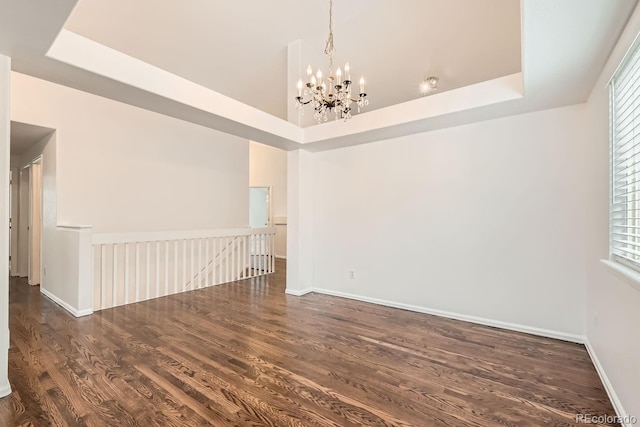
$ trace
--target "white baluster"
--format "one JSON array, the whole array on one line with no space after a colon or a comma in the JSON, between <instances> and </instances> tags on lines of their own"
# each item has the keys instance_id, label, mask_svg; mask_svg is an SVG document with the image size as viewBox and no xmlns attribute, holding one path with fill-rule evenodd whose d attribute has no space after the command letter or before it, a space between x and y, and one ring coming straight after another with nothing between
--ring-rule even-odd
<instances>
[{"instance_id":1,"label":"white baluster","mask_svg":"<svg viewBox=\"0 0 640 427\"><path fill-rule=\"evenodd\" d=\"M272 271L272 246L271 248L272 243L271 238L272 240L272 236L270 233L266 234L267 244L267 273L271 273Z\"/></svg>"},{"instance_id":2,"label":"white baluster","mask_svg":"<svg viewBox=\"0 0 640 427\"><path fill-rule=\"evenodd\" d=\"M266 250L265 248L266 253L266 257L267 269L266 274L271 273L271 263L272 265L271 256L271 236L270 232L265 234L266 246Z\"/></svg>"},{"instance_id":3,"label":"white baluster","mask_svg":"<svg viewBox=\"0 0 640 427\"><path fill-rule=\"evenodd\" d=\"M177 293L178 291L178 240L174 240L173 260L174 276L174 280L173 293Z\"/></svg>"},{"instance_id":4,"label":"white baluster","mask_svg":"<svg viewBox=\"0 0 640 427\"><path fill-rule=\"evenodd\" d=\"M118 244L113 244L112 249L112 258L113 256L112 265L112 301L111 306L114 307L118 305L117 297L117 293L118 281L117 282L118 274L118 265L117 261L118 255Z\"/></svg>"},{"instance_id":5,"label":"white baluster","mask_svg":"<svg viewBox=\"0 0 640 427\"><path fill-rule=\"evenodd\" d=\"M225 277L225 283L228 283L230 280L230 267L229 263L230 259L229 252L229 236L225 237L225 264L226 268Z\"/></svg>"},{"instance_id":6,"label":"white baluster","mask_svg":"<svg viewBox=\"0 0 640 427\"><path fill-rule=\"evenodd\" d=\"M153 297L158 297L160 294L159 290L160 288L160 242L156 240L155 251L156 254L155 261L156 266L155 271L155 296Z\"/></svg>"},{"instance_id":7,"label":"white baluster","mask_svg":"<svg viewBox=\"0 0 640 427\"><path fill-rule=\"evenodd\" d=\"M195 262L195 243L194 239L191 239L190 261L191 267L190 275L189 280L190 278L191 289L195 289L194 281L195 279L195 266L194 268Z\"/></svg>"},{"instance_id":8,"label":"white baluster","mask_svg":"<svg viewBox=\"0 0 640 427\"><path fill-rule=\"evenodd\" d=\"M207 287L211 286L210 267L210 252L209 248L210 244L210 238L205 238L205 286Z\"/></svg>"},{"instance_id":9,"label":"white baluster","mask_svg":"<svg viewBox=\"0 0 640 427\"><path fill-rule=\"evenodd\" d=\"M253 237L255 237L255 253L256 277L261 275L261 259L260 254L261 250L260 243L261 243L259 234L257 234Z\"/></svg>"},{"instance_id":10,"label":"white baluster","mask_svg":"<svg viewBox=\"0 0 640 427\"><path fill-rule=\"evenodd\" d=\"M124 243L124 303L125 305L129 303L129 282L130 268L129 247L129 243Z\"/></svg>"},{"instance_id":11,"label":"white baluster","mask_svg":"<svg viewBox=\"0 0 640 427\"><path fill-rule=\"evenodd\" d=\"M265 235L260 233L259 237L260 245L259 249L260 255L260 275L264 275L265 265L265 258L264 254L265 250L265 241L264 239Z\"/></svg>"},{"instance_id":12,"label":"white baluster","mask_svg":"<svg viewBox=\"0 0 640 427\"><path fill-rule=\"evenodd\" d=\"M198 282L198 286L196 287L201 288L202 286L202 268L203 270L202 261L202 238L198 238L198 266L197 270Z\"/></svg>"},{"instance_id":13,"label":"white baluster","mask_svg":"<svg viewBox=\"0 0 640 427\"><path fill-rule=\"evenodd\" d=\"M150 247L150 242L147 241L146 244L146 290L145 299L149 299L150 297L150 258L151 254Z\"/></svg>"},{"instance_id":14,"label":"white baluster","mask_svg":"<svg viewBox=\"0 0 640 427\"><path fill-rule=\"evenodd\" d=\"M269 267L270 262L268 256L268 243L269 245L268 239L269 235L267 233L263 234L264 245L263 249L264 255L263 254L264 262L264 269L263 273L266 274L268 273Z\"/></svg>"},{"instance_id":15,"label":"white baluster","mask_svg":"<svg viewBox=\"0 0 640 427\"><path fill-rule=\"evenodd\" d=\"M218 253L218 249L217 251L218 246L217 242L218 238L217 237L213 237L212 248L213 246L212 263L213 261L212 268L213 266L212 273L212 277L213 285L217 285L219 283L217 274L218 274L219 269L217 268L218 260L219 260Z\"/></svg>"},{"instance_id":16,"label":"white baluster","mask_svg":"<svg viewBox=\"0 0 640 427\"><path fill-rule=\"evenodd\" d=\"M186 239L182 241L182 278L181 293L185 290L187 282L186 281L186 270L187 272L186 263L186 249L187 241Z\"/></svg>"},{"instance_id":17,"label":"white baluster","mask_svg":"<svg viewBox=\"0 0 640 427\"><path fill-rule=\"evenodd\" d=\"M135 246L135 302L140 302L140 243L136 241Z\"/></svg>"},{"instance_id":18,"label":"white baluster","mask_svg":"<svg viewBox=\"0 0 640 427\"><path fill-rule=\"evenodd\" d=\"M254 274L254 262L255 240L255 235L252 234L248 236L249 242L248 254L249 264L249 278L253 278Z\"/></svg>"},{"instance_id":19,"label":"white baluster","mask_svg":"<svg viewBox=\"0 0 640 427\"><path fill-rule=\"evenodd\" d=\"M242 236L241 240L242 244L242 277L244 280L247 276L247 241L246 236Z\"/></svg>"},{"instance_id":20,"label":"white baluster","mask_svg":"<svg viewBox=\"0 0 640 427\"><path fill-rule=\"evenodd\" d=\"M276 257L275 250L275 240L276 236L274 232L272 235L272 236L271 257L272 255L272 268L271 273L275 272L275 261Z\"/></svg>"},{"instance_id":21,"label":"white baluster","mask_svg":"<svg viewBox=\"0 0 640 427\"><path fill-rule=\"evenodd\" d=\"M169 240L164 242L165 265L164 287L164 295L168 295L169 293L169 252L168 248L169 244Z\"/></svg>"},{"instance_id":22,"label":"white baluster","mask_svg":"<svg viewBox=\"0 0 640 427\"><path fill-rule=\"evenodd\" d=\"M237 278L236 273L237 275L236 260L236 237L234 236L232 237L231 238L231 248L230 246L231 252L231 277L230 281L235 281Z\"/></svg>"},{"instance_id":23,"label":"white baluster","mask_svg":"<svg viewBox=\"0 0 640 427\"><path fill-rule=\"evenodd\" d=\"M101 250L101 260L100 264L101 278L101 300L100 305L101 309L105 309L106 291L106 248L104 244L100 246Z\"/></svg>"}]
</instances>

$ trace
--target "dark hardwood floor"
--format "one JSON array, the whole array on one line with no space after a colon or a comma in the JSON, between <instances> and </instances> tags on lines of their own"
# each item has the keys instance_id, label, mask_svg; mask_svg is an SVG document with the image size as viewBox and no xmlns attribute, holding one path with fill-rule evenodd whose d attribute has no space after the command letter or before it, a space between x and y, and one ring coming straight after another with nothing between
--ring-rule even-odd
<instances>
[{"instance_id":1,"label":"dark hardwood floor","mask_svg":"<svg viewBox=\"0 0 640 427\"><path fill-rule=\"evenodd\" d=\"M105 311L78 320L41 295L37 287L29 287L24 280L10 280L10 321L11 339L9 375L13 395L0 400L0 425L5 426L311 426L508 426L575 425L576 414L615 414L585 349L580 345L317 294L298 297L284 295L284 263L278 262L278 272L270 276L199 290Z\"/></svg>"}]
</instances>

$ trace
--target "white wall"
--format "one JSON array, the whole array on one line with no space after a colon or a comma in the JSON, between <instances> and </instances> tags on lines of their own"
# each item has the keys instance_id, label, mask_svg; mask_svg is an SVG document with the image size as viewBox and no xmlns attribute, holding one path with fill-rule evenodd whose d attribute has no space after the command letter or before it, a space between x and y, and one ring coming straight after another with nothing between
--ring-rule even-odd
<instances>
[{"instance_id":1,"label":"white wall","mask_svg":"<svg viewBox=\"0 0 640 427\"><path fill-rule=\"evenodd\" d=\"M605 378L616 394L611 396L621 415L627 414L640 418L640 394L637 389L640 382L640 372L638 368L640 360L640 285L635 286L624 276L616 273L600 261L609 257L608 218L610 192L609 159L609 105L607 83L627 50L640 30L640 11L637 7L592 92L587 104L589 114L585 122L589 127L589 136L585 141L585 151L588 156L588 172L585 177L589 190L588 204L585 213L588 221L587 282L587 303L586 330L587 340Z\"/></svg>"},{"instance_id":2,"label":"white wall","mask_svg":"<svg viewBox=\"0 0 640 427\"><path fill-rule=\"evenodd\" d=\"M10 73L11 61L9 57L0 55L0 398L12 393L8 378L9 327L8 323L9 313L9 292L8 288L9 272L9 190L10 140Z\"/></svg>"},{"instance_id":3,"label":"white wall","mask_svg":"<svg viewBox=\"0 0 640 427\"><path fill-rule=\"evenodd\" d=\"M314 163L315 158L314 154L303 150L296 150L287 152L287 163L288 183L287 187L288 213L288 226L287 245L288 249L286 279L286 293L299 296L311 291L314 286L314 218L315 214L314 205L314 196L315 192L314 179L315 172Z\"/></svg>"},{"instance_id":4,"label":"white wall","mask_svg":"<svg viewBox=\"0 0 640 427\"><path fill-rule=\"evenodd\" d=\"M57 129L58 183L58 222L65 224L85 224L93 226L95 232L151 231L247 227L248 221L249 143L243 139L111 100L20 74L13 73L12 120Z\"/></svg>"},{"instance_id":5,"label":"white wall","mask_svg":"<svg viewBox=\"0 0 640 427\"><path fill-rule=\"evenodd\" d=\"M251 141L250 144L250 186L255 187L272 187L272 192L271 211L274 226L276 227L276 237L275 248L276 256L286 258L287 248L286 249L287 229L287 152L277 148Z\"/></svg>"},{"instance_id":6,"label":"white wall","mask_svg":"<svg viewBox=\"0 0 640 427\"><path fill-rule=\"evenodd\" d=\"M76 315L89 314L93 301L91 291L81 286L86 272L78 266L77 250L86 241L84 229L61 228L57 225L91 225L94 232L158 231L248 227L249 147L248 141L216 131L17 73L12 73L12 118L16 121L57 129L51 140L21 158L32 156L38 149L43 152L43 202L45 209L43 224L43 266L47 272L42 278L41 290Z\"/></svg>"},{"instance_id":7,"label":"white wall","mask_svg":"<svg viewBox=\"0 0 640 427\"><path fill-rule=\"evenodd\" d=\"M315 154L314 287L335 293L444 313L576 340L584 333L585 299L585 161L581 153L585 135L584 122L585 106L579 105L495 120ZM349 269L355 269L356 279L349 279Z\"/></svg>"}]
</instances>

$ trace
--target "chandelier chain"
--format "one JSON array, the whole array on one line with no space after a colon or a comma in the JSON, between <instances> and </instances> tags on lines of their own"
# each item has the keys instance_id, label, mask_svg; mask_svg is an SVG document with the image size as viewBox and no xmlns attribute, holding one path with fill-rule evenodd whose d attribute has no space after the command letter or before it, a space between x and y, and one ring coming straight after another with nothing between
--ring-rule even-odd
<instances>
[{"instance_id":1,"label":"chandelier chain","mask_svg":"<svg viewBox=\"0 0 640 427\"><path fill-rule=\"evenodd\" d=\"M333 65L333 55L335 52L333 30L333 0L329 0L329 33L328 38L326 42L324 53L329 56L330 70Z\"/></svg>"}]
</instances>

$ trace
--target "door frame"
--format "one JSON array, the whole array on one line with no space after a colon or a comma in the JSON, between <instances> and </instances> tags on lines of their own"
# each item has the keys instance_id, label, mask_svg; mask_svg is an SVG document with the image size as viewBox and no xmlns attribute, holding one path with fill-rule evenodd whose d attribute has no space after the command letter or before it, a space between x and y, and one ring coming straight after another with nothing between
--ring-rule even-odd
<instances>
[{"instance_id":1,"label":"door frame","mask_svg":"<svg viewBox=\"0 0 640 427\"><path fill-rule=\"evenodd\" d=\"M20 201L19 196L20 192L19 182L20 170L14 167L10 169L10 228L9 236L10 246L10 264L9 268L10 272L10 276L18 276L19 272L18 261L18 246L19 206Z\"/></svg>"},{"instance_id":2,"label":"door frame","mask_svg":"<svg viewBox=\"0 0 640 427\"><path fill-rule=\"evenodd\" d=\"M27 273L29 285L40 285L42 280L43 271L42 262L42 245L43 211L42 184L43 158L42 154L34 158L27 167L29 168L29 186L28 239L28 271ZM34 263L34 254L33 247L34 239L37 239L38 243L37 248L38 264L35 268L31 265ZM34 170L38 171L37 187L35 186L36 182L34 175ZM34 224L37 225L37 236L33 236L34 230ZM36 208L33 202L38 198L38 203ZM37 208L39 208L36 216L34 213Z\"/></svg>"}]
</instances>

